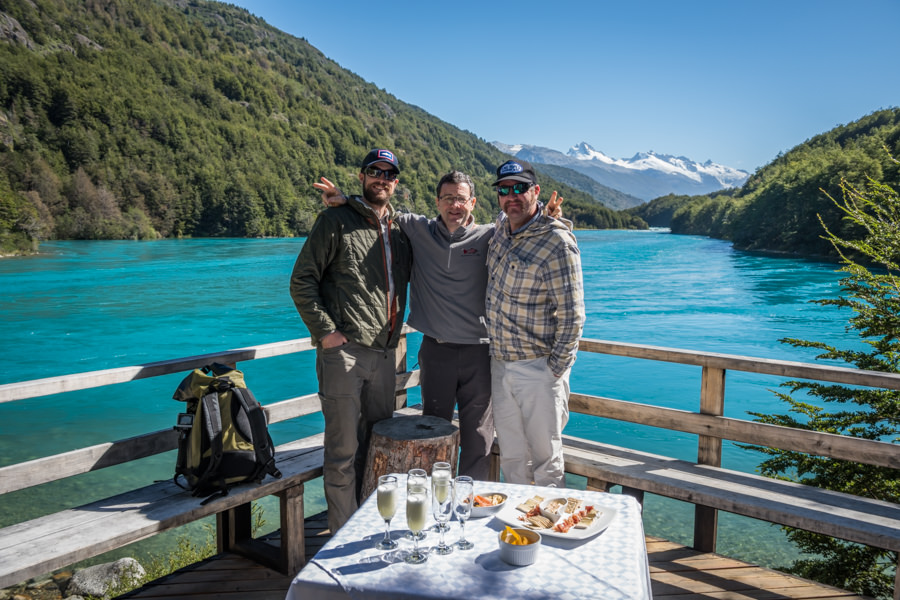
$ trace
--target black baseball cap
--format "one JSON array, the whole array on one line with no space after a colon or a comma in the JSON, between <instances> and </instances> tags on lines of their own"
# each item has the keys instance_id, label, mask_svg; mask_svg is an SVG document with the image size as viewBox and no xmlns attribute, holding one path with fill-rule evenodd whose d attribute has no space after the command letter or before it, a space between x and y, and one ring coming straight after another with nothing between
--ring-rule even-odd
<instances>
[{"instance_id":1,"label":"black baseball cap","mask_svg":"<svg viewBox=\"0 0 900 600\"><path fill-rule=\"evenodd\" d=\"M523 182L533 185L537 185L537 180L535 172L531 164L525 161L519 160L510 160L497 167L497 180L491 185L495 186L504 180L509 180Z\"/></svg>"},{"instance_id":2,"label":"black baseball cap","mask_svg":"<svg viewBox=\"0 0 900 600\"><path fill-rule=\"evenodd\" d=\"M361 170L366 168L375 163L380 162L390 163L398 173L400 172L399 164L396 157L393 152L385 149L371 149L364 159L361 165Z\"/></svg>"}]
</instances>

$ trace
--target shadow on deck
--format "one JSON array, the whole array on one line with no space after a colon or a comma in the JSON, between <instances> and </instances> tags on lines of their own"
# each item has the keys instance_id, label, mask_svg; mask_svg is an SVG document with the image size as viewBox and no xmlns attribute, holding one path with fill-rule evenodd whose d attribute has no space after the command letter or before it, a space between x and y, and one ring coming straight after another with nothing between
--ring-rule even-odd
<instances>
[{"instance_id":1,"label":"shadow on deck","mask_svg":"<svg viewBox=\"0 0 900 600\"><path fill-rule=\"evenodd\" d=\"M703 553L663 539L648 536L646 540L654 600L697 600L701 599L734 600L764 599L769 600L789 599L793 600L842 598L851 599L860 597L848 592L715 554ZM146 585L142 588L118 597L122 599L148 599L167 600L189 598L193 600L283 600L292 578L233 554L221 554L185 568ZM324 514L306 518L306 547L308 556L312 556L330 539Z\"/></svg>"}]
</instances>

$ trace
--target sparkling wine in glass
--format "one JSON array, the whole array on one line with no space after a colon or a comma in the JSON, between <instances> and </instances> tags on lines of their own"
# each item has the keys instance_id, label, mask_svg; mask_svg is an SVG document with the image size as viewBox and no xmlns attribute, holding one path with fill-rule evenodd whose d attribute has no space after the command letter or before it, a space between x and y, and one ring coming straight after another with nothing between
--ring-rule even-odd
<instances>
[{"instance_id":1,"label":"sparkling wine in glass","mask_svg":"<svg viewBox=\"0 0 900 600\"><path fill-rule=\"evenodd\" d=\"M390 538L390 522L394 516L396 511L399 492L398 491L398 481L396 476L392 475L384 475L379 477L377 491L377 505L380 514L385 521L385 531L383 539L375 547L381 550L389 550L397 548L398 543Z\"/></svg>"},{"instance_id":2,"label":"sparkling wine in glass","mask_svg":"<svg viewBox=\"0 0 900 600\"><path fill-rule=\"evenodd\" d=\"M427 482L420 485L407 486L407 499L406 504L407 524L411 532L415 534L413 538L414 542L414 550L406 555L404 559L407 563L418 564L427 561L427 554L420 549L418 536L425 527L428 511L429 498Z\"/></svg>"},{"instance_id":3,"label":"sparkling wine in glass","mask_svg":"<svg viewBox=\"0 0 900 600\"><path fill-rule=\"evenodd\" d=\"M413 468L408 471L407 480L407 497L409 494L412 487L426 487L427 489L428 483L427 473L424 469L418 468ZM412 540L420 541L424 539L425 535L424 531L415 532L411 530L406 534L406 538Z\"/></svg>"},{"instance_id":4,"label":"sparkling wine in glass","mask_svg":"<svg viewBox=\"0 0 900 600\"><path fill-rule=\"evenodd\" d=\"M453 493L453 509L460 523L460 537L456 544L459 549L466 550L473 548L473 543L465 539L465 524L471 512L474 496L473 481L471 477L465 476L459 476L454 480Z\"/></svg>"},{"instance_id":5,"label":"sparkling wine in glass","mask_svg":"<svg viewBox=\"0 0 900 600\"><path fill-rule=\"evenodd\" d=\"M444 540L445 532L450 527L446 524L449 520L453 510L452 482L448 479L439 478L432 480L432 505L433 515L439 526L438 529L440 535L438 544L433 550L438 554L443 555L451 553L453 550L452 546L447 545Z\"/></svg>"},{"instance_id":6,"label":"sparkling wine in glass","mask_svg":"<svg viewBox=\"0 0 900 600\"><path fill-rule=\"evenodd\" d=\"M452 476L450 463L446 462L435 462L432 468L432 492L433 496L445 493L449 495L452 491ZM435 526L435 531L441 532L445 532L449 530L449 526L447 522L438 521ZM441 481L445 481L450 484L450 487L437 489L436 484ZM441 498L442 503L445 499Z\"/></svg>"}]
</instances>

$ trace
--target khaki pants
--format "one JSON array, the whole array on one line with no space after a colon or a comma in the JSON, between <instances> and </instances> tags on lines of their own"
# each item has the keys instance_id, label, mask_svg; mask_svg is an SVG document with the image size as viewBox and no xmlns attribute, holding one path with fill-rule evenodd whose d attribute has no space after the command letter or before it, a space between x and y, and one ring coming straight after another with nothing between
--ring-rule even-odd
<instances>
[{"instance_id":1,"label":"khaki pants","mask_svg":"<svg viewBox=\"0 0 900 600\"><path fill-rule=\"evenodd\" d=\"M316 367L319 384L319 396L325 422L323 480L325 496L328 507L328 520L331 531L336 532L358 508L362 477L372 428L376 422L393 416L395 404L395 350L374 350L351 342L337 348L316 350Z\"/></svg>"},{"instance_id":2,"label":"khaki pants","mask_svg":"<svg viewBox=\"0 0 900 600\"><path fill-rule=\"evenodd\" d=\"M559 377L554 376L548 366L546 356L537 359L514 361L491 360L494 425L497 431L501 468L505 481L512 483L565 487L565 476L561 433L568 420L569 370Z\"/></svg>"}]
</instances>

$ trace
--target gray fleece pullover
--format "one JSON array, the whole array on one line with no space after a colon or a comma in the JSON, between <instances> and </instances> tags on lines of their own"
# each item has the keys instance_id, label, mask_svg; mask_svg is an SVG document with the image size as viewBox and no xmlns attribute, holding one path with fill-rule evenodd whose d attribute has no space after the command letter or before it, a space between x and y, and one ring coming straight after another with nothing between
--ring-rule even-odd
<instances>
[{"instance_id":1,"label":"gray fleece pullover","mask_svg":"<svg viewBox=\"0 0 900 600\"><path fill-rule=\"evenodd\" d=\"M494 225L476 225L470 217L470 224L460 227L451 234L439 216L431 219L424 216L400 212L395 220L410 240L413 250L413 264L410 282L410 302L409 325L421 332L440 341L461 344L473 344L488 343L484 317L487 280L486 258L488 245L494 234Z\"/></svg>"}]
</instances>

